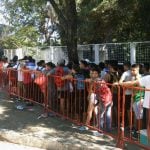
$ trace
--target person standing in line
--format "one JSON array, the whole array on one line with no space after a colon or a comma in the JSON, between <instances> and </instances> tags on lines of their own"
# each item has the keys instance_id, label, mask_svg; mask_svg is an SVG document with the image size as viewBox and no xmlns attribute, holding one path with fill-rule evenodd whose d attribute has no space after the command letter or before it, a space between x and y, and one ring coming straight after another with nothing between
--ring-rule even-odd
<instances>
[{"instance_id":1,"label":"person standing in line","mask_svg":"<svg viewBox=\"0 0 150 150\"><path fill-rule=\"evenodd\" d=\"M125 126L128 127L129 127L129 118L130 114L131 102L131 97L132 91L130 89L126 89L125 92L125 114L128 114L126 115L125 116ZM123 65L124 71L119 81L120 84L127 81L131 81L132 79L131 70L130 69L131 65L130 62L125 62Z\"/></svg>"},{"instance_id":2,"label":"person standing in line","mask_svg":"<svg viewBox=\"0 0 150 150\"><path fill-rule=\"evenodd\" d=\"M133 89L132 92L133 93L132 96L133 101L132 105L134 114L134 117L135 115L132 130L133 137L137 138L138 136L139 130L143 129L142 128L143 120L143 104L144 94L145 94L144 90L141 91L142 90ZM131 69L132 81L140 79L142 77L140 73L139 72L140 66L137 64L133 64L131 67ZM135 87L137 87L136 83L134 86ZM144 89L144 87L140 87L142 88ZM130 117L132 117L131 115Z\"/></svg>"},{"instance_id":3,"label":"person standing in line","mask_svg":"<svg viewBox=\"0 0 150 150\"><path fill-rule=\"evenodd\" d=\"M133 85L144 86L146 90L145 89L145 94L143 103L143 107L147 109L147 121L148 119L147 124L147 135L150 140L150 75L146 75L148 76L143 76L143 77L138 79L134 81L130 81L122 83L119 85L126 86L131 86Z\"/></svg>"},{"instance_id":4,"label":"person standing in line","mask_svg":"<svg viewBox=\"0 0 150 150\"><path fill-rule=\"evenodd\" d=\"M104 80L100 79L99 74L100 73L98 67L97 67L90 69L90 79L85 80L88 82L89 82L88 96L89 104L88 103L87 118L85 124L86 126L83 126L78 129L81 130L87 130L88 128L87 126L90 125L90 122L92 118L92 114L94 113L96 118L96 120L98 124L99 126L97 127L104 131L104 127L107 132L109 132L111 131L111 109L113 104L112 101L112 94L109 88ZM100 108L100 112L98 116L98 108ZM106 129L105 126L105 122L106 124ZM99 121L101 122L98 123L98 121Z\"/></svg>"},{"instance_id":5,"label":"person standing in line","mask_svg":"<svg viewBox=\"0 0 150 150\"><path fill-rule=\"evenodd\" d=\"M143 63L143 65L141 69L142 73L142 76L145 76L150 75L150 63ZM143 108L143 128L146 128L147 120L147 113L146 110L147 112L146 108Z\"/></svg>"},{"instance_id":6,"label":"person standing in line","mask_svg":"<svg viewBox=\"0 0 150 150\"><path fill-rule=\"evenodd\" d=\"M143 74L142 73L143 76L150 75L150 64L148 63L144 63L142 68L142 72Z\"/></svg>"}]
</instances>

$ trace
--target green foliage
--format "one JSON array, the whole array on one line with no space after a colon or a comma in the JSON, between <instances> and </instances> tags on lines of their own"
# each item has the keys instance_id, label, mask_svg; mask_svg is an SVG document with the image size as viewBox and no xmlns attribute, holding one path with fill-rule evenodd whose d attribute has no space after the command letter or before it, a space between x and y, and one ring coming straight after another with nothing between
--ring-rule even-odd
<instances>
[{"instance_id":1,"label":"green foliage","mask_svg":"<svg viewBox=\"0 0 150 150\"><path fill-rule=\"evenodd\" d=\"M41 0L36 1L32 0L21 0L23 1L17 0L3 0L5 5L6 12L8 17L7 19L9 20L10 24L16 27L23 27L27 25L38 25L40 21L41 18L44 18L45 20L44 13L44 2Z\"/></svg>"},{"instance_id":2,"label":"green foliage","mask_svg":"<svg viewBox=\"0 0 150 150\"><path fill-rule=\"evenodd\" d=\"M90 1L82 0L81 2L80 0L79 11L79 23L78 34L79 38L78 39L80 43L92 43L113 42L121 42L134 41L149 40L150 30L149 32L150 24L150 10L149 12L150 1L148 0L100 0Z\"/></svg>"},{"instance_id":3,"label":"green foliage","mask_svg":"<svg viewBox=\"0 0 150 150\"><path fill-rule=\"evenodd\" d=\"M13 42L13 46L34 46L39 44L38 42L38 38L39 38L42 31L43 25L45 23L46 13L47 15L45 8L46 2L45 2L42 0L34 1L36 0L21 0L23 1L17 0L2 0L2 4L3 3L5 7L4 14L5 19L9 22L10 26L13 28L13 32L6 37L3 37L1 41L4 41L1 43L5 43L6 41L6 44L4 44L4 47L10 47L10 49L12 44L11 39ZM8 44L9 42L11 43L9 44Z\"/></svg>"},{"instance_id":4,"label":"green foliage","mask_svg":"<svg viewBox=\"0 0 150 150\"><path fill-rule=\"evenodd\" d=\"M2 38L0 40L1 45L3 45L3 48L8 48L6 49L13 48L17 48L21 47L26 46L32 47L37 45L37 40L38 34L36 30L36 29L31 26L28 26L24 27L19 30L14 34L7 36L5 36Z\"/></svg>"},{"instance_id":5,"label":"green foliage","mask_svg":"<svg viewBox=\"0 0 150 150\"><path fill-rule=\"evenodd\" d=\"M149 8L150 4L150 0L76 0L77 20L77 35L73 35L77 39L79 44L88 43L118 42L136 41L149 40L150 34L150 12ZM17 41L16 45L28 45L33 46L39 44L37 40L41 34L44 34L47 39L47 43L50 42L49 39L48 31L45 27L45 18L52 18L53 22L56 26L57 30L60 35L62 44L66 44L68 36L70 32L72 27L76 28L76 24L75 26L69 22L74 21L70 14L72 13L70 7L73 7L69 4L70 0L21 0L1 0L2 3L5 4L6 15L5 16L13 27L14 31L11 36L3 39L13 38ZM47 1L57 4L55 8L53 4L46 10L46 5Z\"/></svg>"}]
</instances>

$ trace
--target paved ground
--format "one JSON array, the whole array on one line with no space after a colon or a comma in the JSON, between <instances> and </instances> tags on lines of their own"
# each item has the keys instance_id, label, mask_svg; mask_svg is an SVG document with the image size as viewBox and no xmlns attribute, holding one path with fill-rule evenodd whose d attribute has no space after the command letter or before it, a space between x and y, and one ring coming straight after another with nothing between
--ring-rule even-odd
<instances>
[{"instance_id":1,"label":"paved ground","mask_svg":"<svg viewBox=\"0 0 150 150\"><path fill-rule=\"evenodd\" d=\"M25 146L11 143L5 142L1 142L0 140L0 148L2 148L4 150L45 150L43 149L37 148Z\"/></svg>"},{"instance_id":2,"label":"paved ground","mask_svg":"<svg viewBox=\"0 0 150 150\"><path fill-rule=\"evenodd\" d=\"M101 150L118 149L115 147L116 143L115 140L110 137L106 136L97 137L93 136L93 132L91 131L79 131L78 126L75 125L66 120L61 120L61 119L57 117L53 117L43 118L38 119L38 116L43 113L43 110L41 106L36 105L30 109L28 109L20 110L16 108L16 106L21 103L10 99L9 98L5 93L1 91L0 94L0 141L4 141L6 142L19 144L27 146L35 147L44 149L49 150L82 150L86 149L93 150ZM4 146L8 144L2 143L0 143L0 147ZM134 146L134 149L139 150L139 148ZM133 147L128 147L128 149L133 149ZM13 147L18 146L14 145L10 145ZM19 150L25 150L20 148ZM12 150L14 149L10 149L8 150ZM7 150L6 148L3 149ZM30 149L34 150L33 148Z\"/></svg>"}]
</instances>

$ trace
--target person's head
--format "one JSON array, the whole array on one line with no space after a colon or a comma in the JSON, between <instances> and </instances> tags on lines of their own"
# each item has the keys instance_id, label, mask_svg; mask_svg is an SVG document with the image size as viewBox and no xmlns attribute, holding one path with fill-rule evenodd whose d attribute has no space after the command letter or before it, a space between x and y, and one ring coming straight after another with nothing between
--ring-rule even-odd
<instances>
[{"instance_id":1,"label":"person's head","mask_svg":"<svg viewBox=\"0 0 150 150\"><path fill-rule=\"evenodd\" d=\"M40 63L42 67L45 67L45 60L40 60Z\"/></svg>"},{"instance_id":2,"label":"person's head","mask_svg":"<svg viewBox=\"0 0 150 150\"><path fill-rule=\"evenodd\" d=\"M45 68L46 70L50 70L54 68L55 66L52 62L48 62L47 64L46 62Z\"/></svg>"},{"instance_id":3,"label":"person's head","mask_svg":"<svg viewBox=\"0 0 150 150\"><path fill-rule=\"evenodd\" d=\"M24 56L21 60L28 60L28 56Z\"/></svg>"},{"instance_id":4,"label":"person's head","mask_svg":"<svg viewBox=\"0 0 150 150\"><path fill-rule=\"evenodd\" d=\"M88 66L88 62L84 60L80 60L79 65L80 63L80 68L83 69L87 68Z\"/></svg>"},{"instance_id":5,"label":"person's head","mask_svg":"<svg viewBox=\"0 0 150 150\"><path fill-rule=\"evenodd\" d=\"M42 66L40 61L38 61L37 64L38 67L41 67Z\"/></svg>"},{"instance_id":6,"label":"person's head","mask_svg":"<svg viewBox=\"0 0 150 150\"><path fill-rule=\"evenodd\" d=\"M148 63L144 63L142 68L142 72L145 74L146 73L150 73L150 64Z\"/></svg>"},{"instance_id":7,"label":"person's head","mask_svg":"<svg viewBox=\"0 0 150 150\"><path fill-rule=\"evenodd\" d=\"M98 65L94 63L90 63L89 66L90 71L92 68L98 67Z\"/></svg>"},{"instance_id":8,"label":"person's head","mask_svg":"<svg viewBox=\"0 0 150 150\"><path fill-rule=\"evenodd\" d=\"M72 73L75 73L73 74L78 73L80 72L80 68L78 64L74 64L72 67Z\"/></svg>"},{"instance_id":9,"label":"person's head","mask_svg":"<svg viewBox=\"0 0 150 150\"><path fill-rule=\"evenodd\" d=\"M65 65L65 60L64 59L60 59L57 63L58 66L60 66L64 67Z\"/></svg>"},{"instance_id":10,"label":"person's head","mask_svg":"<svg viewBox=\"0 0 150 150\"><path fill-rule=\"evenodd\" d=\"M18 61L18 57L19 56L15 55L12 60L13 62L17 62Z\"/></svg>"},{"instance_id":11,"label":"person's head","mask_svg":"<svg viewBox=\"0 0 150 150\"><path fill-rule=\"evenodd\" d=\"M90 72L90 78L95 79L99 77L99 74L100 72L98 67L95 67L91 69Z\"/></svg>"},{"instance_id":12,"label":"person's head","mask_svg":"<svg viewBox=\"0 0 150 150\"><path fill-rule=\"evenodd\" d=\"M33 60L32 56L28 56L28 61L31 62L32 62L32 58Z\"/></svg>"},{"instance_id":13,"label":"person's head","mask_svg":"<svg viewBox=\"0 0 150 150\"><path fill-rule=\"evenodd\" d=\"M124 71L123 64L118 64L118 74L121 76Z\"/></svg>"},{"instance_id":14,"label":"person's head","mask_svg":"<svg viewBox=\"0 0 150 150\"><path fill-rule=\"evenodd\" d=\"M71 70L74 64L72 61L69 61L67 65L66 66Z\"/></svg>"},{"instance_id":15,"label":"person's head","mask_svg":"<svg viewBox=\"0 0 150 150\"><path fill-rule=\"evenodd\" d=\"M107 66L109 67L109 71L112 72L117 72L118 70L118 64L114 63L111 63Z\"/></svg>"},{"instance_id":16,"label":"person's head","mask_svg":"<svg viewBox=\"0 0 150 150\"><path fill-rule=\"evenodd\" d=\"M100 70L102 70L106 67L105 66L104 62L100 62L99 65Z\"/></svg>"},{"instance_id":17,"label":"person's head","mask_svg":"<svg viewBox=\"0 0 150 150\"><path fill-rule=\"evenodd\" d=\"M107 68L110 61L109 60L105 60L104 64L105 66L105 68Z\"/></svg>"},{"instance_id":18,"label":"person's head","mask_svg":"<svg viewBox=\"0 0 150 150\"><path fill-rule=\"evenodd\" d=\"M132 76L137 76L139 73L139 65L137 64L133 64L131 67L131 72Z\"/></svg>"},{"instance_id":19,"label":"person's head","mask_svg":"<svg viewBox=\"0 0 150 150\"><path fill-rule=\"evenodd\" d=\"M126 71L130 70L131 64L130 62L124 62L123 66L124 70L125 71Z\"/></svg>"}]
</instances>

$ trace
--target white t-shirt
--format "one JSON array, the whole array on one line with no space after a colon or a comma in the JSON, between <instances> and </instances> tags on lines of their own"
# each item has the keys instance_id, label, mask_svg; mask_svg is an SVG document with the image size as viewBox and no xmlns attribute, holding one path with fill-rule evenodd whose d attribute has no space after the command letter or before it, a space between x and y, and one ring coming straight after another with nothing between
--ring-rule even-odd
<instances>
[{"instance_id":1,"label":"white t-shirt","mask_svg":"<svg viewBox=\"0 0 150 150\"><path fill-rule=\"evenodd\" d=\"M127 71L125 71L122 75L120 80L124 81L123 82L129 81L133 80L132 79L131 71L129 70ZM132 94L132 90L128 90L128 88L125 92L126 95L131 95Z\"/></svg>"},{"instance_id":2,"label":"white t-shirt","mask_svg":"<svg viewBox=\"0 0 150 150\"><path fill-rule=\"evenodd\" d=\"M150 90L150 75L146 75L148 76L145 76L140 79L139 80L140 86L144 86L145 88ZM144 108L148 108L149 110L150 106L150 91L145 91L145 93L143 105Z\"/></svg>"},{"instance_id":3,"label":"white t-shirt","mask_svg":"<svg viewBox=\"0 0 150 150\"><path fill-rule=\"evenodd\" d=\"M23 81L23 73L21 69L21 68L20 64L17 69L18 75L18 81Z\"/></svg>"}]
</instances>

